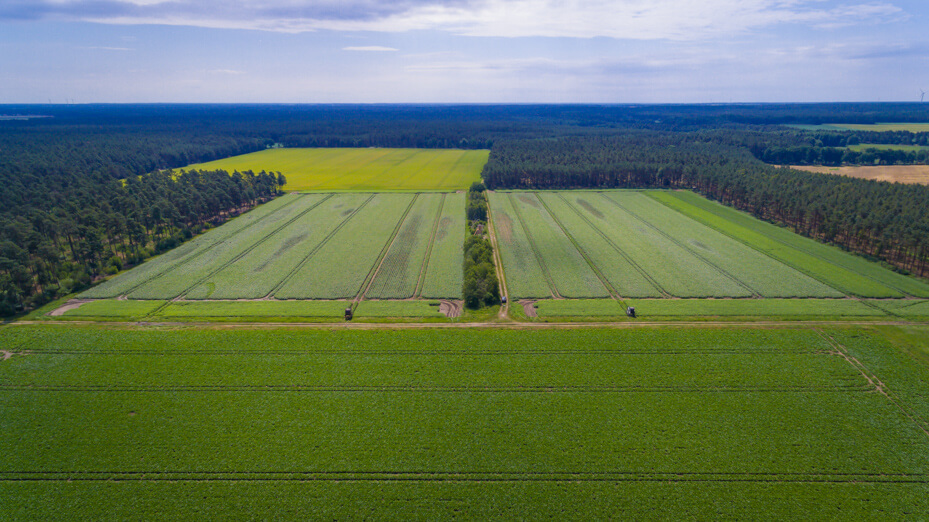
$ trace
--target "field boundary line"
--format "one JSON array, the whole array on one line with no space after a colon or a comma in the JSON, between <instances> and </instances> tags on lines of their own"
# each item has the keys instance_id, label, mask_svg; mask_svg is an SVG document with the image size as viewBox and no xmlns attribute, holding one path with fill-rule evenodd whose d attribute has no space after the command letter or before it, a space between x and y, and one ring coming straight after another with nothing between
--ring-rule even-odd
<instances>
[{"instance_id":1,"label":"field boundary line","mask_svg":"<svg viewBox=\"0 0 929 522\"><path fill-rule=\"evenodd\" d=\"M271 297L293 277L321 248L327 244L329 240L343 228L345 224L354 218L377 194L372 194L359 205L335 227L298 263L273 287L265 297ZM335 194L330 194L331 198Z\"/></svg>"},{"instance_id":2,"label":"field boundary line","mask_svg":"<svg viewBox=\"0 0 929 522\"><path fill-rule=\"evenodd\" d=\"M495 269L498 279L498 284L502 290L501 294L505 298L506 302L502 303L498 316L500 318L508 318L509 297L505 274L496 233L493 217L493 211L490 204L490 198L486 197L488 210L487 220L488 226L488 235L490 239L493 250L492 257L495 264Z\"/></svg>"},{"instance_id":3,"label":"field boundary line","mask_svg":"<svg viewBox=\"0 0 929 522\"><path fill-rule=\"evenodd\" d=\"M356 309L360 301L364 299L379 272L388 252L396 240L402 227L406 220L414 205L422 193L415 193L403 214L399 219L389 239L386 243L362 284L352 302L352 309Z\"/></svg>"},{"instance_id":4,"label":"field boundary line","mask_svg":"<svg viewBox=\"0 0 929 522\"><path fill-rule=\"evenodd\" d=\"M624 259L665 297L671 297L671 294L667 291L655 280L637 263L597 226L589 219L585 216L571 203L565 197L560 191L557 193L571 209L586 222L596 232Z\"/></svg>"},{"instance_id":5,"label":"field boundary line","mask_svg":"<svg viewBox=\"0 0 929 522\"><path fill-rule=\"evenodd\" d=\"M929 475L922 473L880 472L835 472L831 473L762 471L756 472L642 471L611 470L599 471L531 471L523 472L501 471L414 471L400 470L356 471L334 470L280 471L215 471L203 470L181 471L172 470L120 471L109 470L91 471L37 471L26 470L0 472L0 482L125 481L151 482L174 481L217 482L369 482L462 482L466 483L493 482L683 482L718 483L821 483L844 484L929 484Z\"/></svg>"},{"instance_id":6,"label":"field boundary line","mask_svg":"<svg viewBox=\"0 0 929 522\"><path fill-rule=\"evenodd\" d=\"M718 272L744 288L750 292L752 296L758 298L762 297L760 293L749 285L714 263L680 241L674 238L667 233L624 206L619 202L612 198L601 194L603 198L611 202L619 208L637 220L653 230L665 238L686 251Z\"/></svg>"},{"instance_id":7,"label":"field boundary line","mask_svg":"<svg viewBox=\"0 0 929 522\"><path fill-rule=\"evenodd\" d=\"M721 229L714 225L703 220L698 217L690 216L658 200L651 198L669 209L694 220L736 241L757 252L783 264L849 297L859 297L848 291L843 290L811 273L802 267L797 265L770 252L763 251L750 244L746 240ZM737 227L761 235L791 250L813 257L830 264L836 264L814 254L801 250L778 239L753 230L739 224L728 221ZM709 210L705 210L679 198L675 198L683 204L699 211L704 211L726 221L726 218ZM840 267L844 269L872 280L877 283L899 291L904 295L910 295L897 288L887 285L868 276L845 267Z\"/></svg>"},{"instance_id":8,"label":"field boundary line","mask_svg":"<svg viewBox=\"0 0 929 522\"><path fill-rule=\"evenodd\" d=\"M167 300L165 304L152 312L152 314L156 313L172 302L180 299L193 289L243 257L262 244L268 241L272 237L285 228L300 219L307 214L321 205L334 196L330 194L320 200L276 228L254 243L249 246L243 251L216 269L212 271L189 286L177 296L172 299Z\"/></svg>"},{"instance_id":9,"label":"field boundary line","mask_svg":"<svg viewBox=\"0 0 929 522\"><path fill-rule=\"evenodd\" d=\"M625 303L619 292L612 285L602 273L598 266L595 264L589 255L580 245L574 236L570 234L561 221L544 201L540 194L536 192L536 198L555 223L576 249L582 256L613 299L621 302L625 307Z\"/></svg>"},{"instance_id":10,"label":"field boundary line","mask_svg":"<svg viewBox=\"0 0 929 522\"><path fill-rule=\"evenodd\" d=\"M217 245L233 238L245 231L253 225L250 225L232 234L228 238L213 241L197 253L179 263L173 269L180 267L201 256ZM158 278L165 275L166 271L161 271L141 281L116 297L122 296L126 296L137 289L141 286ZM293 205L305 196L298 194L292 201L283 205L266 216L259 219L265 219ZM205 237L205 235L214 229L211 229L198 237Z\"/></svg>"},{"instance_id":11,"label":"field boundary line","mask_svg":"<svg viewBox=\"0 0 929 522\"><path fill-rule=\"evenodd\" d=\"M873 390L883 395L887 398L903 413L929 438L929 422L913 410L891 391L887 387L883 382L858 359L850 354L845 346L840 343L833 337L820 328L813 329L842 356L847 362L861 373L868 382Z\"/></svg>"},{"instance_id":12,"label":"field boundary line","mask_svg":"<svg viewBox=\"0 0 929 522\"><path fill-rule=\"evenodd\" d=\"M541 255L540 251L535 243L534 239L531 234L513 197L513 192L507 192L507 197L514 211L515 216L519 220L520 224L535 255L542 271L548 281L551 291L552 297L557 299L562 297L558 291L553 278L547 265Z\"/></svg>"},{"instance_id":13,"label":"field boundary line","mask_svg":"<svg viewBox=\"0 0 929 522\"><path fill-rule=\"evenodd\" d=\"M414 290L413 297L420 297L425 281L427 271L430 263L437 232L447 200L447 193L442 193L436 216L434 220L433 229L428 242L426 253L424 257L416 287Z\"/></svg>"}]
</instances>

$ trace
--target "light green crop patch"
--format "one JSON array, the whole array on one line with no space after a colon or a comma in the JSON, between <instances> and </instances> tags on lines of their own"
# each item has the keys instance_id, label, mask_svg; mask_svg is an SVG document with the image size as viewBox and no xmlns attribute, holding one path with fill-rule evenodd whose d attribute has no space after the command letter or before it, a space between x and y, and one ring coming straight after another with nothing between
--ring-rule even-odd
<instances>
[{"instance_id":1,"label":"light green crop patch","mask_svg":"<svg viewBox=\"0 0 929 522\"><path fill-rule=\"evenodd\" d=\"M241 171L265 171L282 173L287 181L284 189L290 191L446 191L467 189L473 182L480 181L480 174L489 156L489 150L359 148L286 148L265 150L206 163L189 165L186 169Z\"/></svg>"}]
</instances>

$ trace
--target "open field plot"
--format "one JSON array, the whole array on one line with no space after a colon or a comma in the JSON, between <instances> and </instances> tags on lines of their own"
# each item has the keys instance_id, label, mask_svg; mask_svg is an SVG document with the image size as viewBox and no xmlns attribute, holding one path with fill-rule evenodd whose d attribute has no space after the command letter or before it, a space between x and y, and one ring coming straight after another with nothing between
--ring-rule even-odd
<instances>
[{"instance_id":1,"label":"open field plot","mask_svg":"<svg viewBox=\"0 0 929 522\"><path fill-rule=\"evenodd\" d=\"M929 297L929 284L915 278L896 273L866 259L850 254L839 249L793 233L789 230L758 220L747 214L708 200L688 191L656 191L647 193L653 198L673 209L824 283L848 294L864 297L901 297L906 294L921 297Z\"/></svg>"},{"instance_id":2,"label":"open field plot","mask_svg":"<svg viewBox=\"0 0 929 522\"><path fill-rule=\"evenodd\" d=\"M488 150L352 148L297 148L293 149L271 149L201 164L189 165L188 169L240 171L266 171L281 172L287 179L286 190L340 191L345 190L370 191L384 191L393 190L416 191L431 190L442 191L467 189L473 182L480 181L480 173L489 156Z\"/></svg>"},{"instance_id":3,"label":"open field plot","mask_svg":"<svg viewBox=\"0 0 929 522\"><path fill-rule=\"evenodd\" d=\"M457 277L445 277L441 282L433 280L429 289L432 297L460 298L462 249L449 247L448 242L461 237L464 225L463 194L380 194L358 193L288 195L275 202L269 210L261 207L172 251L82 294L82 298L127 296L131 299L160 300L182 298L187 300L274 299L349 299L361 296L377 272L372 288L378 297L412 297L418 293L429 270L436 274L458 273Z\"/></svg>"},{"instance_id":4,"label":"open field plot","mask_svg":"<svg viewBox=\"0 0 929 522\"><path fill-rule=\"evenodd\" d=\"M492 192L490 200L509 291L514 298L579 297L601 297L607 292L617 298L684 297L839 298L849 294L871 297L901 297L906 293L920 295L929 285L891 272L879 266L821 245L810 247L814 253L805 252L806 244L783 236L787 232L734 211L736 216L715 216L722 224L705 218L699 209L689 212L683 198L710 203L691 193L669 193L661 191L551 191L543 192Z\"/></svg>"},{"instance_id":5,"label":"open field plot","mask_svg":"<svg viewBox=\"0 0 929 522\"><path fill-rule=\"evenodd\" d=\"M787 126L807 130L853 130L878 132L893 131L922 132L929 132L929 123L893 123L859 124L832 123L830 124L808 125L789 125Z\"/></svg>"},{"instance_id":6,"label":"open field plot","mask_svg":"<svg viewBox=\"0 0 929 522\"><path fill-rule=\"evenodd\" d=\"M845 166L839 167L817 166L790 166L794 169L818 173L840 175L858 178L899 183L920 184L929 184L929 165L888 165L886 166Z\"/></svg>"},{"instance_id":7,"label":"open field plot","mask_svg":"<svg viewBox=\"0 0 929 522\"><path fill-rule=\"evenodd\" d=\"M423 282L421 294L423 298L460 298L463 285L463 275L460 263L456 264L451 260L461 260L463 256L462 250L465 239L465 194L445 194L442 213L437 223Z\"/></svg>"},{"instance_id":8,"label":"open field plot","mask_svg":"<svg viewBox=\"0 0 929 522\"><path fill-rule=\"evenodd\" d=\"M432 518L570 515L644 518L659 512L672 519L706 517L746 518L761 512L773 518L817 515L847 518L917 518L929 509L929 440L920 403L929 380L925 365L899 353L901 344L917 351L927 336L925 328L845 329L776 329L726 328L519 330L404 330L340 331L292 329L134 328L24 325L0 329L0 342L14 354L0 361L0 501L11 518L54 519L80 513L108 519L120 514L147 519L178 519L204 512L221 519L259 515L251 498L274 513L305 518L394 518L400 512Z\"/></svg>"}]
</instances>

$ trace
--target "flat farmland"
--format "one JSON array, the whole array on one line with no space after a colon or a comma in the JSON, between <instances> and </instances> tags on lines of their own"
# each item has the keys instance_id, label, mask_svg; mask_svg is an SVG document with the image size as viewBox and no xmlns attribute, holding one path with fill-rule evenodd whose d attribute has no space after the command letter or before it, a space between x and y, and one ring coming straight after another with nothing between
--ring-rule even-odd
<instances>
[{"instance_id":1,"label":"flat farmland","mask_svg":"<svg viewBox=\"0 0 929 522\"><path fill-rule=\"evenodd\" d=\"M929 297L929 284L891 271L878 265L758 220L685 191L612 191L494 192L489 196L510 295L517 299L558 297L589 298L611 296L620 299L666 297L691 298L842 298L848 296L878 298Z\"/></svg>"},{"instance_id":2,"label":"flat farmland","mask_svg":"<svg viewBox=\"0 0 929 522\"><path fill-rule=\"evenodd\" d=\"M901 131L910 132L929 132L929 123L887 123L865 124L831 123L830 124L810 125L789 125L787 126L807 130L846 130L859 131L882 132L897 132Z\"/></svg>"},{"instance_id":3,"label":"flat farmland","mask_svg":"<svg viewBox=\"0 0 929 522\"><path fill-rule=\"evenodd\" d=\"M242 171L262 171L281 172L287 178L286 191L446 191L467 189L474 181L480 181L480 173L489 156L489 150L360 148L298 148L288 149L276 148L199 164L189 165L187 169Z\"/></svg>"},{"instance_id":4,"label":"flat farmland","mask_svg":"<svg viewBox=\"0 0 929 522\"><path fill-rule=\"evenodd\" d=\"M591 518L745 519L762 512L773 519L918 519L929 510L929 459L927 366L906 354L926 349L926 327L717 328L507 330L499 329L368 330L50 325L19 325L0 328L0 342L10 354L0 360L0 492L5 518L47 520L71 518L173 520L205 516L224 519L277 518L324 519L467 518Z\"/></svg>"},{"instance_id":5,"label":"flat farmland","mask_svg":"<svg viewBox=\"0 0 929 522\"><path fill-rule=\"evenodd\" d=\"M817 173L839 175L857 178L897 183L920 184L929 185L929 165L886 165L884 166L845 166L839 167L817 166L790 166L794 169Z\"/></svg>"},{"instance_id":6,"label":"flat farmland","mask_svg":"<svg viewBox=\"0 0 929 522\"><path fill-rule=\"evenodd\" d=\"M130 299L163 300L182 298L188 300L283 299L352 299L364 297L369 287L375 297L409 298L419 296L427 287L430 298L461 298L461 244L449 245L463 239L464 217L464 194L416 193L313 193L287 195L227 223L166 254L119 275L79 296L92 299L126 297Z\"/></svg>"}]
</instances>

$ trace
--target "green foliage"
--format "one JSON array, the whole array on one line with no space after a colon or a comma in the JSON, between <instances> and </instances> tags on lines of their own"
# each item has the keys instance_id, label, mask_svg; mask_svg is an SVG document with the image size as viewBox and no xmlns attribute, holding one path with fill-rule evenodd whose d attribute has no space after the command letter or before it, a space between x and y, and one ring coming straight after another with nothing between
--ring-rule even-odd
<instances>
[{"instance_id":1,"label":"green foliage","mask_svg":"<svg viewBox=\"0 0 929 522\"><path fill-rule=\"evenodd\" d=\"M499 285L494 266L493 255L493 248L491 242L483 236L471 235L465 240L464 249L463 275L464 281L462 294L466 306L473 309L496 304L500 302Z\"/></svg>"}]
</instances>

